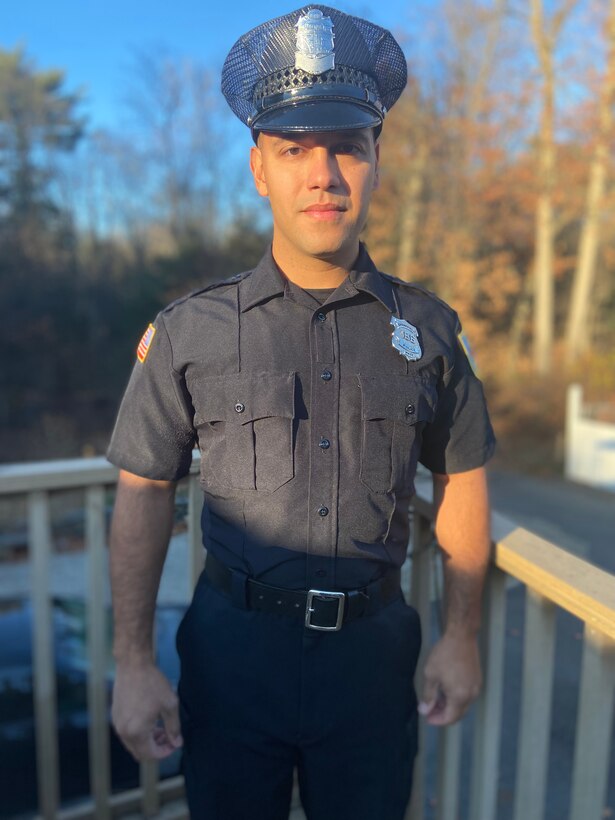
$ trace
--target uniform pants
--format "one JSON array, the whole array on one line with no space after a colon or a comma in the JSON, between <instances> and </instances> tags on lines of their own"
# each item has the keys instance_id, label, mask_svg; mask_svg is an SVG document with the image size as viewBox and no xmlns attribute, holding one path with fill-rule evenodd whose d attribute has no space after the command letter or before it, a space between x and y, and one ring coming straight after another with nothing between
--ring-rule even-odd
<instances>
[{"instance_id":1,"label":"uniform pants","mask_svg":"<svg viewBox=\"0 0 615 820\"><path fill-rule=\"evenodd\" d=\"M298 770L300 797L308 820L402 820L411 790L413 760L416 752L417 716L413 678L421 641L418 615L400 596L374 614L349 622L338 633L307 630L300 619L239 608L202 575L192 602L178 630L177 645L182 667L179 688L181 724L184 739L183 766L191 820L288 820L294 769Z\"/></svg>"}]
</instances>

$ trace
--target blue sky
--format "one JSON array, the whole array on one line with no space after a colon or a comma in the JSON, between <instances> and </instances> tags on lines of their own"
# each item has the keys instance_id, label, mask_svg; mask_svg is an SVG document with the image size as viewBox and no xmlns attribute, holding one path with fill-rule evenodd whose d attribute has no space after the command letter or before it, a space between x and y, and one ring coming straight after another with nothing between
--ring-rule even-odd
<instances>
[{"instance_id":1,"label":"blue sky","mask_svg":"<svg viewBox=\"0 0 615 820\"><path fill-rule=\"evenodd\" d=\"M263 0L259 3L241 1L208 3L204 0L73 0L9 0L4 6L0 28L0 47L6 49L21 45L39 68L61 68L65 70L69 90L83 85L86 95L86 109L92 126L116 127L121 117L123 90L128 80L132 55L135 50L162 47L179 56L189 57L219 70L230 47L240 35L263 21L298 8L302 3L289 0ZM366 17L395 32L420 30L422 26L434 25L433 10L439 3L426 0L387 0L383 2L363 2L359 0L345 0L334 3L340 10Z\"/></svg>"}]
</instances>

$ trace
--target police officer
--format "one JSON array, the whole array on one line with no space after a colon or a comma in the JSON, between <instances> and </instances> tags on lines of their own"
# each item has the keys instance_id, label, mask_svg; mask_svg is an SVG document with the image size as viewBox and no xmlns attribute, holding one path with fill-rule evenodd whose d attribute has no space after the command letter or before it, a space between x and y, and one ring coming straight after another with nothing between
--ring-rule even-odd
<instances>
[{"instance_id":1,"label":"police officer","mask_svg":"<svg viewBox=\"0 0 615 820\"><path fill-rule=\"evenodd\" d=\"M359 238L378 179L379 133L386 114L406 85L406 63L390 32L329 7L312 5L268 22L246 34L232 47L223 68L222 89L232 109L252 129L251 170L258 193L270 200L274 241L256 268L177 300L159 314L142 339L107 455L121 469L112 531L111 560L117 669L112 719L127 748L139 759L165 757L181 745L191 817L212 820L282 820L288 816L293 773L297 767L302 801L309 820L401 820L409 797L417 727L417 703L412 681L421 641L417 614L402 598L399 575L409 537L408 509L418 460L433 472L438 539L444 553L447 590L445 632L428 657L419 711L434 725L455 722L479 691L481 675L477 649L481 589L488 558L488 511L484 467L495 445L481 387L458 340L460 324L454 311L427 291L378 272ZM201 451L202 525L207 564L176 637L182 666L178 697L154 664L152 626L157 588L171 530L175 484L188 472L195 443Z\"/></svg>"}]
</instances>

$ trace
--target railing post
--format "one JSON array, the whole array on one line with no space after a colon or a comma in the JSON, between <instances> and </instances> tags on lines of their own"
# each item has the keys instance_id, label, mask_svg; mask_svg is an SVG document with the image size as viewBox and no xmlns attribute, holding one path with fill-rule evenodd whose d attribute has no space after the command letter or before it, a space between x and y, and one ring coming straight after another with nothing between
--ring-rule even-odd
<instances>
[{"instance_id":1,"label":"railing post","mask_svg":"<svg viewBox=\"0 0 615 820\"><path fill-rule=\"evenodd\" d=\"M615 641L586 626L582 668L582 675L577 722L570 820L600 820L603 816L608 776L614 703L615 659Z\"/></svg>"},{"instance_id":2,"label":"railing post","mask_svg":"<svg viewBox=\"0 0 615 820\"><path fill-rule=\"evenodd\" d=\"M191 474L188 479L188 538L190 581L190 596L196 584L204 565L204 551L201 533L201 512L203 504L203 494L200 487L198 475Z\"/></svg>"},{"instance_id":3,"label":"railing post","mask_svg":"<svg viewBox=\"0 0 615 820\"><path fill-rule=\"evenodd\" d=\"M50 560L52 544L48 494L43 490L28 494L28 523L32 576L32 605L33 611L32 628L34 704L36 725L36 753L39 813L46 820L54 820L59 806L59 756L58 743L56 679L54 657L53 609L49 593L50 571Z\"/></svg>"},{"instance_id":4,"label":"railing post","mask_svg":"<svg viewBox=\"0 0 615 820\"><path fill-rule=\"evenodd\" d=\"M154 760L141 762L140 767L140 783L142 791L141 809L143 817L153 817L159 812L160 806L160 799L158 787L159 781L159 766L158 762Z\"/></svg>"},{"instance_id":5,"label":"railing post","mask_svg":"<svg viewBox=\"0 0 615 820\"><path fill-rule=\"evenodd\" d=\"M476 717L474 727L474 749L472 763L470 813L471 820L494 820L497 816L497 798L504 676L504 654L506 607L506 575L493 565L487 575L483 606L483 615L480 639L484 681L481 695L476 706Z\"/></svg>"},{"instance_id":6,"label":"railing post","mask_svg":"<svg viewBox=\"0 0 615 820\"><path fill-rule=\"evenodd\" d=\"M549 752L549 743L553 681L556 608L550 601L529 588L527 592L522 687L522 696L520 726L520 737L517 760L514 820L542 820L545 806L546 782Z\"/></svg>"},{"instance_id":7,"label":"railing post","mask_svg":"<svg viewBox=\"0 0 615 820\"><path fill-rule=\"evenodd\" d=\"M459 816L459 780L461 756L461 730L462 724L459 722L451 726L438 730L437 783L437 793L436 820L456 820Z\"/></svg>"},{"instance_id":8,"label":"railing post","mask_svg":"<svg viewBox=\"0 0 615 820\"><path fill-rule=\"evenodd\" d=\"M430 546L432 542L431 520L414 508L411 560L410 601L420 614L423 639L423 644L417 667L415 678L419 696L423 678L423 669L430 642L431 602L431 553ZM405 820L423 820L425 797L425 767L424 752L426 744L426 727L422 719L419 723L419 752L415 762L412 794Z\"/></svg>"},{"instance_id":9,"label":"railing post","mask_svg":"<svg viewBox=\"0 0 615 820\"><path fill-rule=\"evenodd\" d=\"M110 772L110 748L106 675L108 665L107 638L106 580L108 576L105 523L105 492L103 486L92 486L86 490L86 540L88 567L87 586L87 642L89 666L87 679L88 693L89 733L88 731L90 780L97 820L107 820L110 816L109 800L111 791Z\"/></svg>"}]
</instances>

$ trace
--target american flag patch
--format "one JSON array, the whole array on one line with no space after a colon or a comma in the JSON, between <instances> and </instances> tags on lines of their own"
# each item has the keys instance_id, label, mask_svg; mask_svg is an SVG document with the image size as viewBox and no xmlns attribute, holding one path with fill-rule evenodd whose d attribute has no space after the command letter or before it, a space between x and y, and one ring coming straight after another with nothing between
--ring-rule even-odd
<instances>
[{"instance_id":1,"label":"american flag patch","mask_svg":"<svg viewBox=\"0 0 615 820\"><path fill-rule=\"evenodd\" d=\"M157 329L150 323L142 338L141 339L137 348L137 357L140 362L143 363L147 355Z\"/></svg>"}]
</instances>

